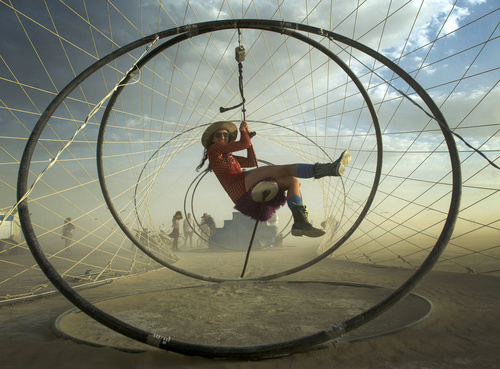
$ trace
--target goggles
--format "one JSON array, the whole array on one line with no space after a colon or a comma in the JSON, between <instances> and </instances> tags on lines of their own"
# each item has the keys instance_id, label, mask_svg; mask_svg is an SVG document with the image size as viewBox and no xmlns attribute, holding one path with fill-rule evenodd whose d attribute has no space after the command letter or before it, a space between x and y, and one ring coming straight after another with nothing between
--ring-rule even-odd
<instances>
[{"instance_id":1,"label":"goggles","mask_svg":"<svg viewBox=\"0 0 500 369\"><path fill-rule=\"evenodd\" d=\"M229 138L229 133L227 132L216 132L214 135L215 138Z\"/></svg>"}]
</instances>

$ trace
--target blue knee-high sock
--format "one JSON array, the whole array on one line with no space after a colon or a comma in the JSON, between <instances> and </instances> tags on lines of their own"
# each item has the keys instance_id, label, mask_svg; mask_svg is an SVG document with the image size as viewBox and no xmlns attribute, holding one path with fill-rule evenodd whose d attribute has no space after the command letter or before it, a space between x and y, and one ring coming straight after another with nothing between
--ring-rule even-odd
<instances>
[{"instance_id":1,"label":"blue knee-high sock","mask_svg":"<svg viewBox=\"0 0 500 369\"><path fill-rule=\"evenodd\" d=\"M299 178L313 178L314 176L313 167L315 166L312 164L298 164L297 172L296 176Z\"/></svg>"},{"instance_id":2,"label":"blue knee-high sock","mask_svg":"<svg viewBox=\"0 0 500 369\"><path fill-rule=\"evenodd\" d=\"M303 205L302 204L302 199L301 197L296 195L293 195L289 197L288 196L287 201L288 207L291 209L297 206Z\"/></svg>"}]
</instances>

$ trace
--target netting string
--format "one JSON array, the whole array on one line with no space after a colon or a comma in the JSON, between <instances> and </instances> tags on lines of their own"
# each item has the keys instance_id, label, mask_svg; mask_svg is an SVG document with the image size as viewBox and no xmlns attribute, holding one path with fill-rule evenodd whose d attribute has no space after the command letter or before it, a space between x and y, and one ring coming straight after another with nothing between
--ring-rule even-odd
<instances>
[{"instance_id":1,"label":"netting string","mask_svg":"<svg viewBox=\"0 0 500 369\"><path fill-rule=\"evenodd\" d=\"M443 122L435 117L427 111L407 94L393 85L392 83L388 81L379 74L373 69L368 66L347 50L347 47L341 47L329 34L325 36L343 51L344 51L348 54L372 73L386 83L423 112L430 118L438 123L440 127L458 138L468 147L483 157L490 165L499 170L500 170L500 167L498 166L491 160L480 150L476 148L471 145L460 135L449 128L448 125ZM498 83L498 80L494 85L495 87Z\"/></svg>"},{"instance_id":2,"label":"netting string","mask_svg":"<svg viewBox=\"0 0 500 369\"><path fill-rule=\"evenodd\" d=\"M118 88L122 86L123 81L130 75L132 76L138 73L140 74L140 70L137 66L137 64L150 49L154 47L159 39L159 36L155 36L157 37L148 45L143 53L132 66L123 77L105 97L98 102L87 116L83 123L75 132L72 136L50 161L46 167L35 179L31 186L17 203L9 209L0 223L0 226L3 225L4 221L12 214L19 204L25 200L32 192L45 173L56 163L60 155L71 145L78 135L87 125L90 119L94 116L104 103ZM135 84L139 80L135 80L130 84Z\"/></svg>"}]
</instances>

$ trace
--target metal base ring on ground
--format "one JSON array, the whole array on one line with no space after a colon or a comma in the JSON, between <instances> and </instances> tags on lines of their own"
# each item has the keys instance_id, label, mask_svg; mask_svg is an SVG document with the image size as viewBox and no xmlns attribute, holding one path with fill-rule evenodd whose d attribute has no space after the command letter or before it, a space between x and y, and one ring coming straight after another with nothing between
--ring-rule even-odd
<instances>
[{"instance_id":1,"label":"metal base ring on ground","mask_svg":"<svg viewBox=\"0 0 500 369\"><path fill-rule=\"evenodd\" d=\"M364 306L374 304L392 291L381 287L355 284L306 281L291 281L251 282L243 281L209 285L193 286L138 294L98 301L95 305L128 321L141 325L146 324L149 330L161 333L167 332L184 340L205 344L250 346L265 343L271 340L280 341L290 336L320 329L325 320L346 317L354 311L362 310ZM152 350L152 348L111 331L80 312L76 307L60 315L53 323L53 330L57 336L91 345L109 347L132 352ZM411 293L390 311L365 326L337 339L332 343L355 342L398 332L421 322L431 315L433 308L431 302L420 296ZM216 296L218 308L199 309L199 299L209 296ZM182 311L175 302L182 301ZM317 347L331 347L331 343ZM260 299L253 298L257 293ZM330 307L325 311L324 306Z\"/></svg>"}]
</instances>

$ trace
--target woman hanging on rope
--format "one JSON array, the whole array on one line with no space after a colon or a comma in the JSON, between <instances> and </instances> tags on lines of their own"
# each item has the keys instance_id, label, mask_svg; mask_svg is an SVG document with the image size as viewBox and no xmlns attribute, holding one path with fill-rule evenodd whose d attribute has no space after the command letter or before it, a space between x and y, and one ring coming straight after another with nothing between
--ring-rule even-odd
<instances>
[{"instance_id":1,"label":"woman hanging on rope","mask_svg":"<svg viewBox=\"0 0 500 369\"><path fill-rule=\"evenodd\" d=\"M294 222L292 229L292 235L297 236L319 237L324 235L325 231L313 227L308 220L308 214L306 208L302 203L299 178L321 178L327 176L342 176L345 170L345 166L352 160L349 150L345 150L335 162L323 164L302 164L274 165L255 168L244 172L241 168L250 168L258 166L249 135L249 128L247 122L243 121L240 125L240 140L236 141L238 130L234 123L227 121L213 123L207 128L202 136L202 143L205 148L203 158L197 170L203 167L207 159L209 160L209 169L213 170L225 190L236 205L236 209L249 216L253 216L242 210L240 204L248 195L253 186L262 181L270 178L276 181L281 191L286 191L286 201L293 214ZM247 149L247 157L232 155L233 152Z\"/></svg>"}]
</instances>

